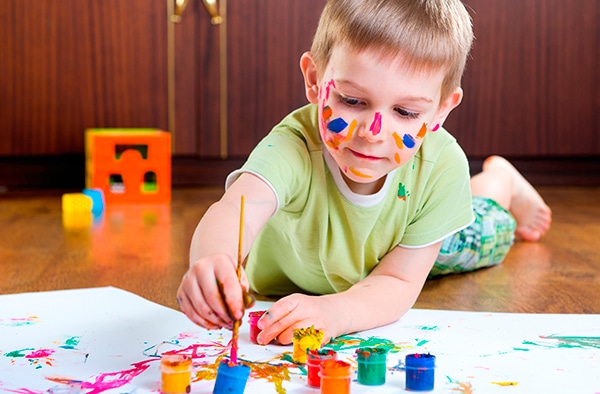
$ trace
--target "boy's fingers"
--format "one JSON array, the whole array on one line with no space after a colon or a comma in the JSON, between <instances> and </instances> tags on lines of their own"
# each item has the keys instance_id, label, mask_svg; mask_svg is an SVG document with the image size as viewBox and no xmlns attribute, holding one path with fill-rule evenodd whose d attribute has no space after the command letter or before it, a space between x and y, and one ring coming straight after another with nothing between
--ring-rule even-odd
<instances>
[{"instance_id":1,"label":"boy's fingers","mask_svg":"<svg viewBox=\"0 0 600 394\"><path fill-rule=\"evenodd\" d=\"M212 322L205 319L193 308L193 305L185 293L177 297L178 303L182 312L196 324L207 329L217 329L221 326L216 325Z\"/></svg>"}]
</instances>

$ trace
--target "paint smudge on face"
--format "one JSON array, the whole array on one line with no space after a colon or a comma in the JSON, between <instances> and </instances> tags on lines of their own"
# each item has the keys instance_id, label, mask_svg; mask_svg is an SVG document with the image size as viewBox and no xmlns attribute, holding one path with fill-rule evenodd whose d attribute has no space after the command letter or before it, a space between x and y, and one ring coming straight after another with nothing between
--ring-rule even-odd
<instances>
[{"instance_id":1,"label":"paint smudge on face","mask_svg":"<svg viewBox=\"0 0 600 394\"><path fill-rule=\"evenodd\" d=\"M395 153L394 158L396 163L399 164L401 163L401 158L399 154L400 153Z\"/></svg>"},{"instance_id":2,"label":"paint smudge on face","mask_svg":"<svg viewBox=\"0 0 600 394\"><path fill-rule=\"evenodd\" d=\"M403 149L404 147L404 142L403 144L402 139L395 131L392 135L395 141L396 145L398 148L399 149Z\"/></svg>"},{"instance_id":3,"label":"paint smudge on face","mask_svg":"<svg viewBox=\"0 0 600 394\"><path fill-rule=\"evenodd\" d=\"M331 118L332 114L332 110L329 106L325 106L323 109L322 114L324 120L327 121Z\"/></svg>"},{"instance_id":4,"label":"paint smudge on face","mask_svg":"<svg viewBox=\"0 0 600 394\"><path fill-rule=\"evenodd\" d=\"M417 138L424 138L427 132L427 124L425 123L424 122L420 129L418 133L417 134Z\"/></svg>"},{"instance_id":5,"label":"paint smudge on face","mask_svg":"<svg viewBox=\"0 0 600 394\"><path fill-rule=\"evenodd\" d=\"M377 112L376 112L374 116L374 119L369 129L374 136L378 135L380 133L382 124L382 118L381 113Z\"/></svg>"},{"instance_id":6,"label":"paint smudge on face","mask_svg":"<svg viewBox=\"0 0 600 394\"><path fill-rule=\"evenodd\" d=\"M365 174L359 171L352 167L349 167L349 171L351 172L355 175L359 177L366 178L372 178L372 176L367 174Z\"/></svg>"},{"instance_id":7,"label":"paint smudge on face","mask_svg":"<svg viewBox=\"0 0 600 394\"><path fill-rule=\"evenodd\" d=\"M409 195L404 184L403 183L399 183L399 185L397 195L398 199L403 200L401 201L406 201L406 200Z\"/></svg>"},{"instance_id":8,"label":"paint smudge on face","mask_svg":"<svg viewBox=\"0 0 600 394\"><path fill-rule=\"evenodd\" d=\"M351 139L356 125L356 120L353 120L350 124L348 129L348 133L344 136L339 134L329 134L327 138L324 139L326 144L330 147L334 149L338 149L340 144Z\"/></svg>"},{"instance_id":9,"label":"paint smudge on face","mask_svg":"<svg viewBox=\"0 0 600 394\"><path fill-rule=\"evenodd\" d=\"M409 134L405 134L402 139L404 146L405 146L410 149L414 147L416 143L414 138L413 136Z\"/></svg>"},{"instance_id":10,"label":"paint smudge on face","mask_svg":"<svg viewBox=\"0 0 600 394\"><path fill-rule=\"evenodd\" d=\"M433 132L437 131L439 129L440 125L439 123L435 125L431 130Z\"/></svg>"},{"instance_id":11,"label":"paint smudge on face","mask_svg":"<svg viewBox=\"0 0 600 394\"><path fill-rule=\"evenodd\" d=\"M327 122L327 129L335 133L339 133L345 129L348 125L348 124L344 119L340 118L337 118Z\"/></svg>"}]
</instances>

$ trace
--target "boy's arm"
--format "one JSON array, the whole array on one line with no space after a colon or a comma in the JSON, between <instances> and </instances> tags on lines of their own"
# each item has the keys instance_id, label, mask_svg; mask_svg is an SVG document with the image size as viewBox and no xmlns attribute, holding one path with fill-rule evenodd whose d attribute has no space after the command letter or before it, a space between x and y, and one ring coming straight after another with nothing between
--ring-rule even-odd
<instances>
[{"instance_id":1,"label":"boy's arm","mask_svg":"<svg viewBox=\"0 0 600 394\"><path fill-rule=\"evenodd\" d=\"M275 339L282 344L290 343L294 329L313 325L325 332L325 340L341 335L373 328L391 323L397 320L413 306L438 255L441 246L441 242L423 248L411 249L398 246L388 253L368 276L344 292L321 296L310 296L299 294L294 294L277 301L261 319L258 324L262 331L257 338L259 343L266 344Z\"/></svg>"},{"instance_id":2,"label":"boy's arm","mask_svg":"<svg viewBox=\"0 0 600 394\"><path fill-rule=\"evenodd\" d=\"M201 326L209 329L230 326L233 322L231 318L238 319L242 317L243 311L242 288L239 283L236 272L237 266L241 196L244 195L244 214L243 245L242 257L246 256L257 235L266 222L277 210L277 199L273 191L263 180L249 173L244 173L230 186L220 200L212 205L203 216L193 234L190 250L190 267L181 282L177 295L181 310L193 321ZM248 284L244 273L242 273L242 284L248 291ZM231 317L227 310L231 311Z\"/></svg>"}]
</instances>

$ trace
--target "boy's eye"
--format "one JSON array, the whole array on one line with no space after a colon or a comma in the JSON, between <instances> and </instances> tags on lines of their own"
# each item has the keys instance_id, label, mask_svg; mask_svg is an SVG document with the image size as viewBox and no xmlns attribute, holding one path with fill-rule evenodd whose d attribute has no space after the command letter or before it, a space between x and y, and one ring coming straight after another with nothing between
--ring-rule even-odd
<instances>
[{"instance_id":1,"label":"boy's eye","mask_svg":"<svg viewBox=\"0 0 600 394\"><path fill-rule=\"evenodd\" d=\"M409 111L405 109L401 108L395 108L395 110L400 116L411 119L416 119L419 117L419 113Z\"/></svg>"},{"instance_id":2,"label":"boy's eye","mask_svg":"<svg viewBox=\"0 0 600 394\"><path fill-rule=\"evenodd\" d=\"M357 106L363 104L363 101L355 98L348 97L342 96L340 94L340 101L344 104L350 106Z\"/></svg>"}]
</instances>

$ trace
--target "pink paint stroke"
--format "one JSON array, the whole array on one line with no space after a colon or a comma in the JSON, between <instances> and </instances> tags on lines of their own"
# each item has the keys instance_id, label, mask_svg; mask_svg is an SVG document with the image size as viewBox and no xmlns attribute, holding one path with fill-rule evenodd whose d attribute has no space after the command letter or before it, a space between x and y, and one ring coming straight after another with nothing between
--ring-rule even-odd
<instances>
[{"instance_id":1,"label":"pink paint stroke","mask_svg":"<svg viewBox=\"0 0 600 394\"><path fill-rule=\"evenodd\" d=\"M382 119L381 113L377 112L376 111L374 118L374 120L371 125L369 130L371 131L374 136L378 135L381 131Z\"/></svg>"}]
</instances>

